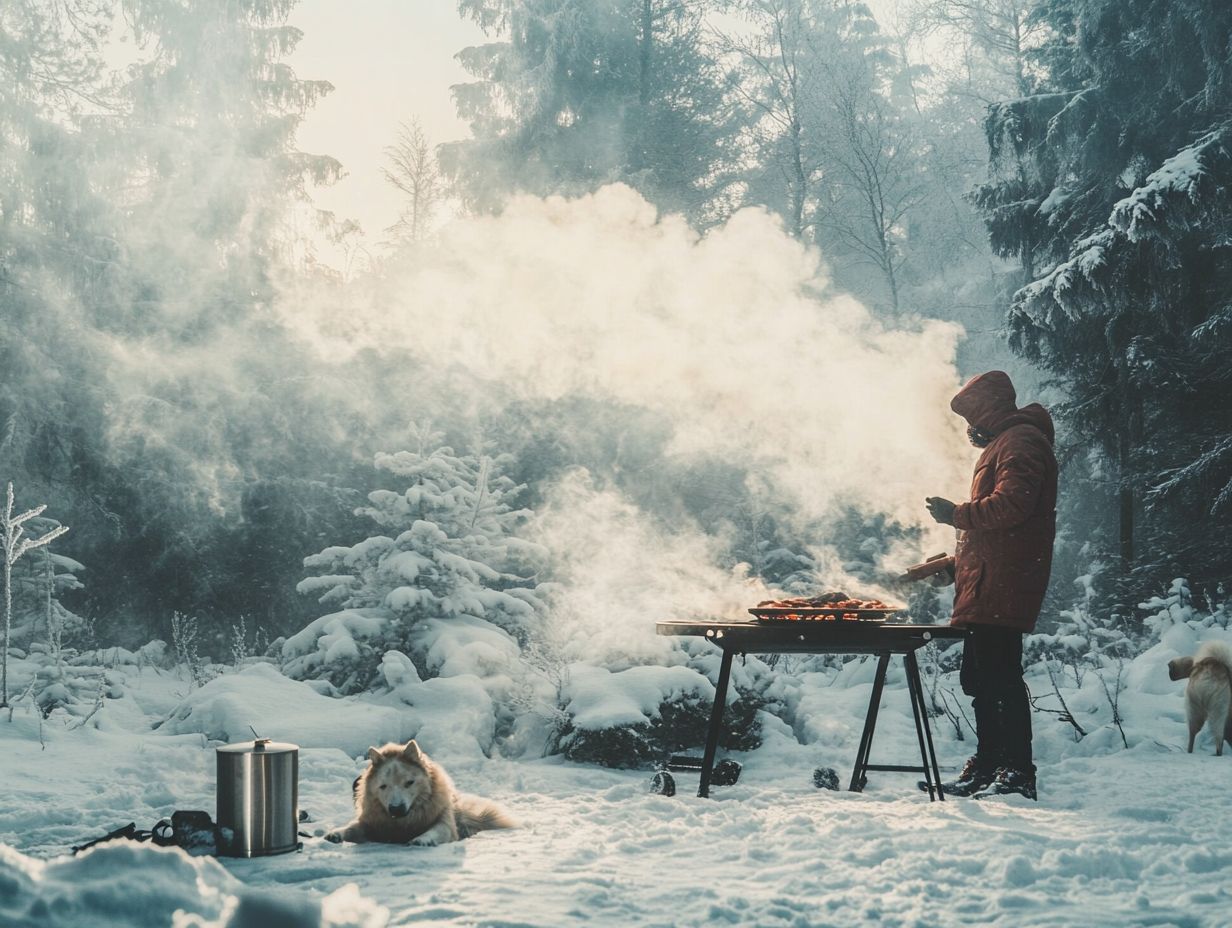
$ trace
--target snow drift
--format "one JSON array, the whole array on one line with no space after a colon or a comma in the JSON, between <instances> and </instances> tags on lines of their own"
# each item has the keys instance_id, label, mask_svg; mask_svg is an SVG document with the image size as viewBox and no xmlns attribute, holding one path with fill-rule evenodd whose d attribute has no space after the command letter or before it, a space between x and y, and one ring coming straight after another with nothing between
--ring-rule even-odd
<instances>
[{"instance_id":1,"label":"snow drift","mask_svg":"<svg viewBox=\"0 0 1232 928\"><path fill-rule=\"evenodd\" d=\"M363 754L370 745L413 737L417 719L388 706L358 705L354 699L336 699L321 695L306 684L288 679L270 664L255 664L237 673L221 675L186 696L160 728L168 734L200 733L215 741L232 742L252 740L254 728L260 735L294 743L305 748L338 747L354 757Z\"/></svg>"},{"instance_id":2,"label":"snow drift","mask_svg":"<svg viewBox=\"0 0 1232 928\"><path fill-rule=\"evenodd\" d=\"M179 849L116 841L90 850L79 856L40 861L0 844L0 922L11 928L168 928L267 928L273 924L285 928L380 928L388 922L389 910L361 897L355 884L349 884L318 901L300 892L246 887L211 857L191 857Z\"/></svg>"}]
</instances>

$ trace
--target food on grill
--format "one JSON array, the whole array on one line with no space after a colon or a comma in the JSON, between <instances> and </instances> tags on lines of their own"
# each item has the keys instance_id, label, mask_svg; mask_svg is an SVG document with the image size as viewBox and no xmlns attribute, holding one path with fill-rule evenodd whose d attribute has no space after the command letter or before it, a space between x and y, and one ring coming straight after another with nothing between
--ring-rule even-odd
<instances>
[{"instance_id":1,"label":"food on grill","mask_svg":"<svg viewBox=\"0 0 1232 928\"><path fill-rule=\"evenodd\" d=\"M831 592L812 597L801 597L778 600L767 600L758 603L758 607L783 608L820 608L830 610L855 609L896 609L877 599L864 600L852 598L841 592Z\"/></svg>"},{"instance_id":2,"label":"food on grill","mask_svg":"<svg viewBox=\"0 0 1232 928\"><path fill-rule=\"evenodd\" d=\"M887 614L900 611L903 607L891 605L877 599L865 599L853 598L842 592L832 591L809 597L799 597L762 601L748 611L763 621L830 621L838 619L853 621L860 619L882 621Z\"/></svg>"}]
</instances>

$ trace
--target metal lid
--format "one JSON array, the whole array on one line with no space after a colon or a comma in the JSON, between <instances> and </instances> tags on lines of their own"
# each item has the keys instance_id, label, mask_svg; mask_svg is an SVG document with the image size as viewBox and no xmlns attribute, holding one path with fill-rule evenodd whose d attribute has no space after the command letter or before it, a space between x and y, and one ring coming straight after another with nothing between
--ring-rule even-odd
<instances>
[{"instance_id":1,"label":"metal lid","mask_svg":"<svg viewBox=\"0 0 1232 928\"><path fill-rule=\"evenodd\" d=\"M215 750L219 753L236 754L252 753L257 754L282 754L296 752L300 749L296 744L274 742L268 739L256 739L258 740L218 746Z\"/></svg>"}]
</instances>

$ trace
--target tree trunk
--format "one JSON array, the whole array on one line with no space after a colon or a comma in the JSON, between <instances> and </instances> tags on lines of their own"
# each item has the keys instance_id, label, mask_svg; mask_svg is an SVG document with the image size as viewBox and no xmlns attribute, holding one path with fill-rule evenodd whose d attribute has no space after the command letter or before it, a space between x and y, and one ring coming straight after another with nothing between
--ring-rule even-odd
<instances>
[{"instance_id":1,"label":"tree trunk","mask_svg":"<svg viewBox=\"0 0 1232 928\"><path fill-rule=\"evenodd\" d=\"M1132 456L1137 436L1141 428L1141 403L1137 398L1127 397L1129 412L1125 419L1119 438L1118 454L1120 473L1119 506L1119 544L1122 574L1123 578L1128 579L1135 563L1135 493L1130 478Z\"/></svg>"},{"instance_id":2,"label":"tree trunk","mask_svg":"<svg viewBox=\"0 0 1232 928\"><path fill-rule=\"evenodd\" d=\"M792 186L790 207L791 211L791 233L797 240L802 240L804 235L803 216L805 198L806 178L803 162L801 134L801 129L798 121L793 118L791 128L791 134L794 180Z\"/></svg>"},{"instance_id":3,"label":"tree trunk","mask_svg":"<svg viewBox=\"0 0 1232 928\"><path fill-rule=\"evenodd\" d=\"M896 317L899 313L900 308L899 301L899 292L895 273L891 262L886 268L885 274L890 292L891 300L891 310Z\"/></svg>"},{"instance_id":4,"label":"tree trunk","mask_svg":"<svg viewBox=\"0 0 1232 928\"><path fill-rule=\"evenodd\" d=\"M641 23L641 33L639 47L639 101L643 108L650 103L650 88L651 58L653 35L653 0L642 0Z\"/></svg>"},{"instance_id":5,"label":"tree trunk","mask_svg":"<svg viewBox=\"0 0 1232 928\"><path fill-rule=\"evenodd\" d=\"M1132 569L1134 558L1134 494L1132 488L1124 485L1120 488L1119 515L1120 554L1122 565L1123 576L1128 577Z\"/></svg>"},{"instance_id":6,"label":"tree trunk","mask_svg":"<svg viewBox=\"0 0 1232 928\"><path fill-rule=\"evenodd\" d=\"M1027 78L1026 67L1026 54L1023 46L1022 25L1021 17L1015 10L1014 17L1013 37L1014 47L1013 56L1014 60L1016 89L1020 97L1028 97L1031 92L1031 87Z\"/></svg>"},{"instance_id":7,"label":"tree trunk","mask_svg":"<svg viewBox=\"0 0 1232 928\"><path fill-rule=\"evenodd\" d=\"M12 600L11 591L11 564L9 554L9 545L6 543L4 554L4 630L3 655L0 661L0 707L7 707L9 703L7 683L7 678L11 625ZM6 542L8 538L6 533Z\"/></svg>"}]
</instances>

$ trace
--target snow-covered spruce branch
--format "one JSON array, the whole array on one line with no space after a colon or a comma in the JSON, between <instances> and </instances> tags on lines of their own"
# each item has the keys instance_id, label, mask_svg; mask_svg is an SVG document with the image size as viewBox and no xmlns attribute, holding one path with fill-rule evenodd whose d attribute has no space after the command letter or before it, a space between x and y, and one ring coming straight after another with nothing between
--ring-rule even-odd
<instances>
[{"instance_id":1,"label":"snow-covered spruce branch","mask_svg":"<svg viewBox=\"0 0 1232 928\"><path fill-rule=\"evenodd\" d=\"M12 568L21 557L29 551L45 546L68 531L68 526L58 526L38 537L25 537L25 523L42 514L47 506L41 505L16 515L13 511L15 499L12 481L7 484L6 504L3 514L0 518L0 530L3 534L4 556L4 635L0 673L0 707L8 706L8 663L12 622Z\"/></svg>"},{"instance_id":2,"label":"snow-covered spruce branch","mask_svg":"<svg viewBox=\"0 0 1232 928\"><path fill-rule=\"evenodd\" d=\"M1154 504L1167 498L1177 491L1222 473L1232 466L1232 438L1226 438L1185 466L1166 471L1161 475L1163 479L1147 490L1146 497L1149 503ZM1214 513L1232 501L1232 481L1228 481L1216 496L1209 511Z\"/></svg>"}]
</instances>

